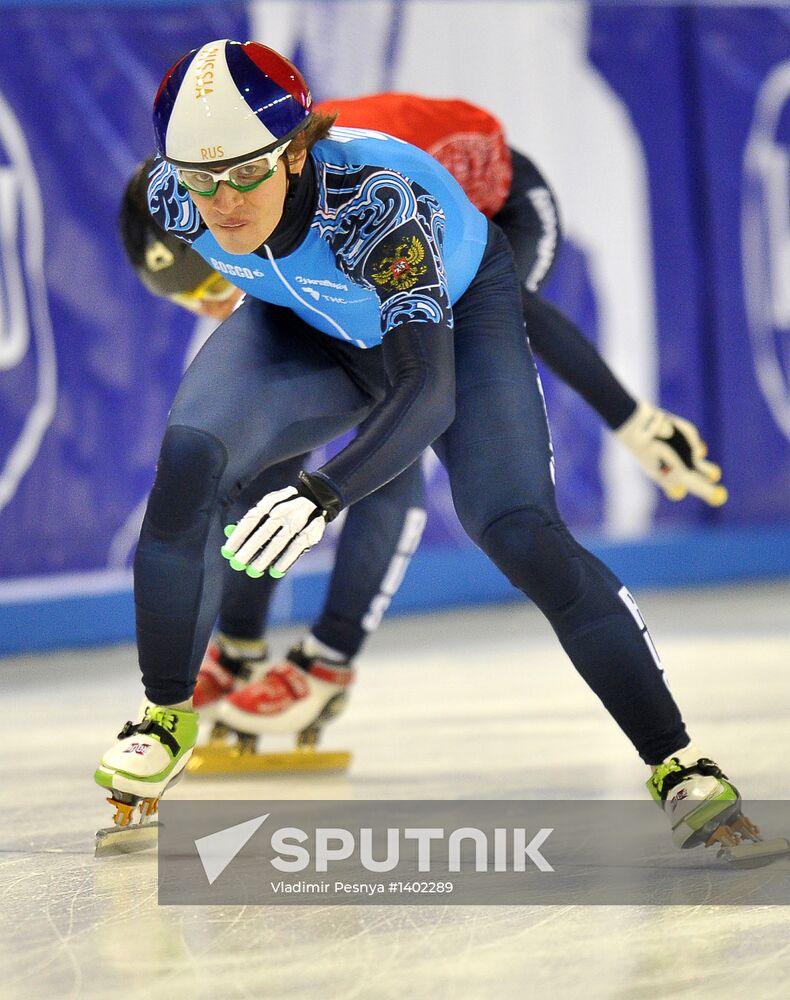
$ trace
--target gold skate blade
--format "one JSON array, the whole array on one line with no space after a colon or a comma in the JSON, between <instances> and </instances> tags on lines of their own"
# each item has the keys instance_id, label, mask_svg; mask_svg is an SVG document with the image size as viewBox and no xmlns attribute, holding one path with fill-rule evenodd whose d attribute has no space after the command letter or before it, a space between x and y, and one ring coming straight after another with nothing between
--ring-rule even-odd
<instances>
[{"instance_id":1,"label":"gold skate blade","mask_svg":"<svg viewBox=\"0 0 790 1000\"><path fill-rule=\"evenodd\" d=\"M304 748L286 752L258 753L240 751L236 746L212 743L195 748L186 768L193 775L260 773L281 773L343 771L348 768L351 760L351 753L346 751L327 751Z\"/></svg>"},{"instance_id":2,"label":"gold skate blade","mask_svg":"<svg viewBox=\"0 0 790 1000\"><path fill-rule=\"evenodd\" d=\"M158 829L162 825L158 822L140 823L124 827L115 826L98 830L96 834L95 851L95 858L134 853L156 848L158 840Z\"/></svg>"},{"instance_id":3,"label":"gold skate blade","mask_svg":"<svg viewBox=\"0 0 790 1000\"><path fill-rule=\"evenodd\" d=\"M781 857L790 856L790 842L784 838L777 838L772 840L752 842L746 842L733 846L723 846L720 854L733 864L743 867L758 867L769 864Z\"/></svg>"}]
</instances>

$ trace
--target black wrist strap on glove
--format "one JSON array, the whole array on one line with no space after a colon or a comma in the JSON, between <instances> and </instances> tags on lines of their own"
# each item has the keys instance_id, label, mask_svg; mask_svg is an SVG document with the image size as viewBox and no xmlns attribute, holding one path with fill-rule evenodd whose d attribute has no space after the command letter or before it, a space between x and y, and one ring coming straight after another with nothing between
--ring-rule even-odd
<instances>
[{"instance_id":1,"label":"black wrist strap on glove","mask_svg":"<svg viewBox=\"0 0 790 1000\"><path fill-rule=\"evenodd\" d=\"M341 499L327 480L319 475L302 471L299 475L299 481L296 488L300 495L310 500L324 511L327 523L334 520L341 511Z\"/></svg>"}]
</instances>

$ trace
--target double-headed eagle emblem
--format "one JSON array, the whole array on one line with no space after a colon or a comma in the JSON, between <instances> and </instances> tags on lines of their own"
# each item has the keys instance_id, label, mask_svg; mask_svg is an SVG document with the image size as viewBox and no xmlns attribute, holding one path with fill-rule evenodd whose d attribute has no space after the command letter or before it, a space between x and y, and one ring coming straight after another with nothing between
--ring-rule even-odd
<instances>
[{"instance_id":1,"label":"double-headed eagle emblem","mask_svg":"<svg viewBox=\"0 0 790 1000\"><path fill-rule=\"evenodd\" d=\"M425 256L425 246L415 235L404 240L396 246L393 252L386 254L380 259L376 270L372 272L372 278L379 285L399 291L407 290L415 285L420 277L426 273L428 265L422 264Z\"/></svg>"}]
</instances>

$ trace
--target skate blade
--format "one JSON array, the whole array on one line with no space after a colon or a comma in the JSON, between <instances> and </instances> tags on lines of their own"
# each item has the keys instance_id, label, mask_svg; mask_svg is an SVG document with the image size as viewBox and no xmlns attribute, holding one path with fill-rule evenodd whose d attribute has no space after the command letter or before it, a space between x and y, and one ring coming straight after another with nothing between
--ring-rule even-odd
<instances>
[{"instance_id":1,"label":"skate blade","mask_svg":"<svg viewBox=\"0 0 790 1000\"><path fill-rule=\"evenodd\" d=\"M195 748L186 768L191 774L202 775L225 774L317 772L344 771L349 767L352 753L344 751L319 751L307 748L285 752L269 753L242 752L234 746L211 744Z\"/></svg>"},{"instance_id":2,"label":"skate blade","mask_svg":"<svg viewBox=\"0 0 790 1000\"><path fill-rule=\"evenodd\" d=\"M95 853L95 858L135 853L156 848L158 840L158 830L162 823L154 821L140 824L132 824L126 827L115 826L98 830L96 834Z\"/></svg>"},{"instance_id":3,"label":"skate blade","mask_svg":"<svg viewBox=\"0 0 790 1000\"><path fill-rule=\"evenodd\" d=\"M768 841L749 842L731 846L722 846L719 856L740 867L759 867L770 864L779 858L790 856L790 842L784 838L778 838Z\"/></svg>"}]
</instances>

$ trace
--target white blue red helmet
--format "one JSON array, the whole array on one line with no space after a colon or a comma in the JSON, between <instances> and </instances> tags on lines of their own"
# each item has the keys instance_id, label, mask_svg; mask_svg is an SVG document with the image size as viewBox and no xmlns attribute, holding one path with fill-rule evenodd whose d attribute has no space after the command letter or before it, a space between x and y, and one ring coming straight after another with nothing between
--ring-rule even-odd
<instances>
[{"instance_id":1,"label":"white blue red helmet","mask_svg":"<svg viewBox=\"0 0 790 1000\"><path fill-rule=\"evenodd\" d=\"M207 164L229 166L275 149L290 139L306 125L311 113L312 99L305 80L293 64L271 48L255 42L243 42L221 39L192 50L176 62L164 76L154 100L154 123L158 147L164 158L177 166L198 168Z\"/></svg>"}]
</instances>

